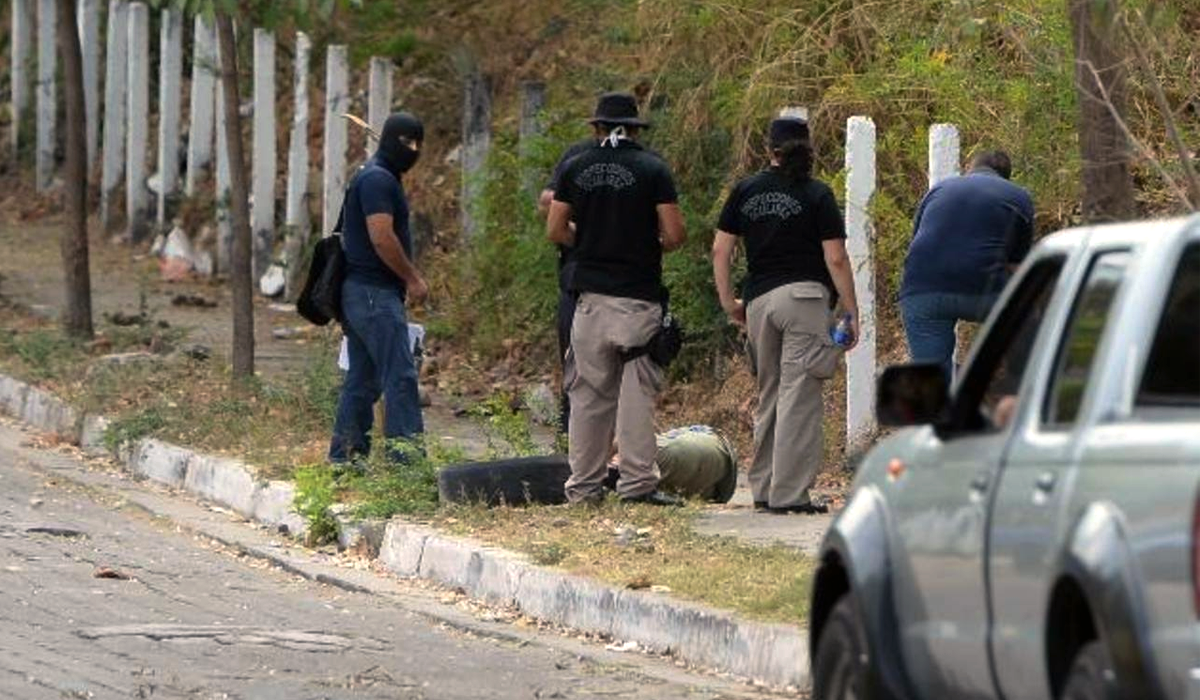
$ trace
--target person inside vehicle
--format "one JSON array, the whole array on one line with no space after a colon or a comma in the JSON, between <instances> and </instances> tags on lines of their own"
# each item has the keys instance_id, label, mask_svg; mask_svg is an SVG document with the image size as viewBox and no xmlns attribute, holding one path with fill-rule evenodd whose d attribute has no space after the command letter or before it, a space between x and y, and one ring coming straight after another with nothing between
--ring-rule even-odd
<instances>
[{"instance_id":1,"label":"person inside vehicle","mask_svg":"<svg viewBox=\"0 0 1200 700\"><path fill-rule=\"evenodd\" d=\"M770 168L737 183L725 203L713 244L714 275L721 304L733 322L747 328L755 366L759 401L754 431L755 451L749 477L755 508L775 514L828 512L827 505L812 501L809 490L823 462L823 382L834 375L842 350L829 336L836 304L849 316L850 339L845 350L853 348L859 337L857 301L849 258L846 251L843 219L831 188L812 177L813 151L807 121L794 118L778 118L769 127ZM731 259L739 238L745 246L748 272L743 299L735 298L731 277Z\"/></svg>"}]
</instances>

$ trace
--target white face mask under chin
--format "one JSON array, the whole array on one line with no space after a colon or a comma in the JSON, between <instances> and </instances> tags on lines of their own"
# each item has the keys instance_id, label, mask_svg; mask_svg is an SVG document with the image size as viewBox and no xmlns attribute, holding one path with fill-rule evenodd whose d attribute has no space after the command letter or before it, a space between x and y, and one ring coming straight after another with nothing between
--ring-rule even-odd
<instances>
[{"instance_id":1,"label":"white face mask under chin","mask_svg":"<svg viewBox=\"0 0 1200 700\"><path fill-rule=\"evenodd\" d=\"M611 130L609 134L602 139L601 143L601 147L608 146L613 148L617 148L621 140L628 140L628 138L624 126L617 126Z\"/></svg>"}]
</instances>

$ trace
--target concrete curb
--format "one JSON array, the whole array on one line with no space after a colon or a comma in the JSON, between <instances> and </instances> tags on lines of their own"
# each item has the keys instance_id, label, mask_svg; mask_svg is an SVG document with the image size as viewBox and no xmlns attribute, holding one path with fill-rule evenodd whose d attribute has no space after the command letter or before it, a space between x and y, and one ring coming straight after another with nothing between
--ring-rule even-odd
<instances>
[{"instance_id":1,"label":"concrete curb","mask_svg":"<svg viewBox=\"0 0 1200 700\"><path fill-rule=\"evenodd\" d=\"M430 528L395 520L388 524L379 554L379 562L398 575L430 579L464 591L467 595L494 604L516 608L527 615L575 629L638 643L642 647L658 653L669 653L688 662L776 686L805 687L809 676L807 632L793 626L749 622L723 612L674 600L659 594L621 589L535 565L525 557L467 539L444 535Z\"/></svg>"},{"instance_id":2,"label":"concrete curb","mask_svg":"<svg viewBox=\"0 0 1200 700\"><path fill-rule=\"evenodd\" d=\"M775 686L806 687L809 679L807 632L795 626L742 621L732 614L679 601L651 592L626 590L539 566L521 555L403 521L352 523L340 517L339 543L346 548L359 547L397 575L432 580L489 603L514 608L527 615L578 630L627 641L653 652L671 654L689 663ZM300 536L307 530L305 520L291 510L296 488L289 482L257 480L249 467L235 460L206 455L151 438L118 447L110 453L103 440L108 421L101 416L83 415L51 394L0 373L0 410L42 431L49 432L76 443L89 455L113 454L126 470L148 479L202 496L243 516Z\"/></svg>"}]
</instances>

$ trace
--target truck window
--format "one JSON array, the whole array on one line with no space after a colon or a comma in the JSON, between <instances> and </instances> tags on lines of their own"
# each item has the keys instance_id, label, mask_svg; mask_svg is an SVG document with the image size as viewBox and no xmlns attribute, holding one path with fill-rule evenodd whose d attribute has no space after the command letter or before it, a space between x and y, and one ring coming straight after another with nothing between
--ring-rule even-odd
<instances>
[{"instance_id":1,"label":"truck window","mask_svg":"<svg viewBox=\"0 0 1200 700\"><path fill-rule=\"evenodd\" d=\"M1065 256L1046 257L1032 266L1008 299L988 333L966 373L956 394L953 406L952 424L961 432L1005 428L1016 410L1019 390L1032 349L1065 262Z\"/></svg>"},{"instance_id":2,"label":"truck window","mask_svg":"<svg viewBox=\"0 0 1200 700\"><path fill-rule=\"evenodd\" d=\"M1076 297L1058 354L1043 414L1043 423L1050 427L1068 427L1076 421L1091 374L1096 356L1115 299L1131 260L1130 252L1122 250L1098 253L1092 260L1083 283Z\"/></svg>"},{"instance_id":3,"label":"truck window","mask_svg":"<svg viewBox=\"0 0 1200 700\"><path fill-rule=\"evenodd\" d=\"M1193 243L1185 249L1174 275L1149 353L1136 401L1138 406L1165 406L1200 407L1200 243Z\"/></svg>"}]
</instances>

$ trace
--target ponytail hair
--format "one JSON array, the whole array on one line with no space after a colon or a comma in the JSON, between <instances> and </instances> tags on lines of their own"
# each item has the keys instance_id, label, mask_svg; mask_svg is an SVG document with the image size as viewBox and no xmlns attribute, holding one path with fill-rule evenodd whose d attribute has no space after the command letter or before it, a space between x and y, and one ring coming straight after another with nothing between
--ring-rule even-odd
<instances>
[{"instance_id":1,"label":"ponytail hair","mask_svg":"<svg viewBox=\"0 0 1200 700\"><path fill-rule=\"evenodd\" d=\"M788 180L798 183L811 179L814 157L812 145L808 139L792 139L773 145L773 153L779 162L779 170Z\"/></svg>"}]
</instances>

